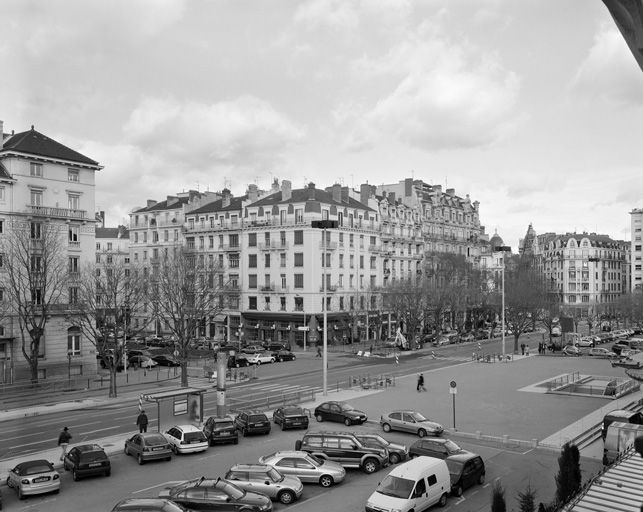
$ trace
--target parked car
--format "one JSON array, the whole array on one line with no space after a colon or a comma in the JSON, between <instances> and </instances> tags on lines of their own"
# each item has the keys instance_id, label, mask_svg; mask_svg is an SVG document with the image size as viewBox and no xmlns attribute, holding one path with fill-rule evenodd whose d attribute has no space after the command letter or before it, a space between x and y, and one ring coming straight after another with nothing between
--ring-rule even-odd
<instances>
[{"instance_id":1,"label":"parked car","mask_svg":"<svg viewBox=\"0 0 643 512\"><path fill-rule=\"evenodd\" d=\"M625 344L617 343L613 345L612 345L611 349L615 354L620 355L623 350L625 350L629 349L629 346Z\"/></svg>"},{"instance_id":2,"label":"parked car","mask_svg":"<svg viewBox=\"0 0 643 512\"><path fill-rule=\"evenodd\" d=\"M342 465L336 462L312 455L304 451L279 451L259 458L259 462L273 466L282 474L296 476L304 483L313 483L321 485L323 487L328 487L341 482L345 479L346 471Z\"/></svg>"},{"instance_id":3,"label":"parked car","mask_svg":"<svg viewBox=\"0 0 643 512\"><path fill-rule=\"evenodd\" d=\"M389 462L392 464L396 464L405 461L409 456L409 449L404 445L390 442L378 434L365 432L363 433L359 432L354 435L360 442L367 446L371 445L374 446L386 449L389 454Z\"/></svg>"},{"instance_id":4,"label":"parked car","mask_svg":"<svg viewBox=\"0 0 643 512\"><path fill-rule=\"evenodd\" d=\"M222 444L229 443L238 444L238 432L234 420L231 416L226 416L222 417L209 417L206 421L203 427L203 432L207 439L210 446L217 444Z\"/></svg>"},{"instance_id":5,"label":"parked car","mask_svg":"<svg viewBox=\"0 0 643 512\"><path fill-rule=\"evenodd\" d=\"M67 452L63 460L63 467L66 471L71 469L73 480L76 481L83 477L101 475L108 477L111 475L111 464L109 459L103 448L95 443L75 446Z\"/></svg>"},{"instance_id":6,"label":"parked car","mask_svg":"<svg viewBox=\"0 0 643 512\"><path fill-rule=\"evenodd\" d=\"M238 430L240 430L244 437L250 434L269 434L271 430L271 424L266 414L257 410L247 410L239 412L235 419L235 425Z\"/></svg>"},{"instance_id":7,"label":"parked car","mask_svg":"<svg viewBox=\"0 0 643 512\"><path fill-rule=\"evenodd\" d=\"M128 357L139 356L145 356L151 358L153 354L148 350L146 349L131 348L127 347L127 353Z\"/></svg>"},{"instance_id":8,"label":"parked car","mask_svg":"<svg viewBox=\"0 0 643 512\"><path fill-rule=\"evenodd\" d=\"M123 500L122 500L115 505L111 512L138 512L142 511L149 512L188 512L188 510L183 506L173 501L167 499L153 498L128 498Z\"/></svg>"},{"instance_id":9,"label":"parked car","mask_svg":"<svg viewBox=\"0 0 643 512\"><path fill-rule=\"evenodd\" d=\"M329 421L343 423L347 426L355 424L362 424L367 421L367 417L365 413L356 409L347 402L331 401L321 403L315 408L314 415L318 422Z\"/></svg>"},{"instance_id":10,"label":"parked car","mask_svg":"<svg viewBox=\"0 0 643 512\"><path fill-rule=\"evenodd\" d=\"M258 344L251 344L253 345L248 345L242 348L241 347L241 352L247 354L252 354L259 353L264 351L264 347L262 345Z\"/></svg>"},{"instance_id":11,"label":"parked car","mask_svg":"<svg viewBox=\"0 0 643 512\"><path fill-rule=\"evenodd\" d=\"M591 348L588 352L589 356L607 358L618 358L619 356L615 353L603 347L597 347L595 348Z\"/></svg>"},{"instance_id":12,"label":"parked car","mask_svg":"<svg viewBox=\"0 0 643 512\"><path fill-rule=\"evenodd\" d=\"M248 363L256 365L266 364L270 364L275 363L276 359L270 352L264 352L262 353L256 353L248 357Z\"/></svg>"},{"instance_id":13,"label":"parked car","mask_svg":"<svg viewBox=\"0 0 643 512\"><path fill-rule=\"evenodd\" d=\"M344 468L359 468L368 474L372 473L389 464L389 455L387 450L379 447L363 445L351 432L321 432L307 432L302 439L296 441L295 450L303 450L317 457L326 459L340 463Z\"/></svg>"},{"instance_id":14,"label":"parked car","mask_svg":"<svg viewBox=\"0 0 643 512\"><path fill-rule=\"evenodd\" d=\"M9 471L6 482L8 487L16 490L19 499L21 500L26 496L51 492L58 493L60 489L60 475L54 468L52 463L46 460L40 459L21 462Z\"/></svg>"},{"instance_id":15,"label":"parked car","mask_svg":"<svg viewBox=\"0 0 643 512\"><path fill-rule=\"evenodd\" d=\"M272 352L283 351L281 350L290 352L291 350L291 345L288 343L266 343L263 345L264 349Z\"/></svg>"},{"instance_id":16,"label":"parked car","mask_svg":"<svg viewBox=\"0 0 643 512\"><path fill-rule=\"evenodd\" d=\"M227 365L228 368L235 368L251 366L246 356L236 354L228 356Z\"/></svg>"},{"instance_id":17,"label":"parked car","mask_svg":"<svg viewBox=\"0 0 643 512\"><path fill-rule=\"evenodd\" d=\"M291 352L287 350L280 350L278 351L270 353L272 357L278 362L288 361L292 361L296 360L296 355Z\"/></svg>"},{"instance_id":18,"label":"parked car","mask_svg":"<svg viewBox=\"0 0 643 512\"><path fill-rule=\"evenodd\" d=\"M420 413L412 410L406 410L402 411L394 411L390 413L382 415L380 419L380 424L385 433L395 430L417 434L420 437L425 437L426 435L441 436L444 430L443 426L438 423L432 421Z\"/></svg>"},{"instance_id":19,"label":"parked car","mask_svg":"<svg viewBox=\"0 0 643 512\"><path fill-rule=\"evenodd\" d=\"M170 461L172 457L172 449L170 443L162 434L154 432L136 434L125 441L124 451L125 455L131 455L135 457L139 465L152 460L163 460Z\"/></svg>"},{"instance_id":20,"label":"parked car","mask_svg":"<svg viewBox=\"0 0 643 512\"><path fill-rule=\"evenodd\" d=\"M128 361L128 365L137 368L145 368L149 369L157 366L157 362L150 357L143 355L135 355L129 357Z\"/></svg>"},{"instance_id":21,"label":"parked car","mask_svg":"<svg viewBox=\"0 0 643 512\"><path fill-rule=\"evenodd\" d=\"M289 428L300 428L307 429L309 424L308 416L303 408L296 405L289 406L282 406L274 410L273 415L273 420L276 425L280 425L282 430L285 430Z\"/></svg>"},{"instance_id":22,"label":"parked car","mask_svg":"<svg viewBox=\"0 0 643 512\"><path fill-rule=\"evenodd\" d=\"M168 498L182 507L186 507L191 510L222 511L272 512L272 502L268 497L257 492L249 492L242 489L233 483L220 478L210 478L203 477L180 483L163 489L158 495L163 498ZM137 511L147 509L136 509Z\"/></svg>"},{"instance_id":23,"label":"parked car","mask_svg":"<svg viewBox=\"0 0 643 512\"><path fill-rule=\"evenodd\" d=\"M448 336L442 335L440 335L434 342L433 340L433 345L437 347L444 346L451 344L451 340Z\"/></svg>"},{"instance_id":24,"label":"parked car","mask_svg":"<svg viewBox=\"0 0 643 512\"><path fill-rule=\"evenodd\" d=\"M577 341L576 346L579 347L594 347L595 343L593 337L587 336L583 336Z\"/></svg>"},{"instance_id":25,"label":"parked car","mask_svg":"<svg viewBox=\"0 0 643 512\"><path fill-rule=\"evenodd\" d=\"M301 481L298 477L290 475L284 475L272 466L265 464L235 464L226 472L225 479L237 485L239 488L263 494L274 500L278 501L284 504L290 504L300 498L303 492L303 485Z\"/></svg>"},{"instance_id":26,"label":"parked car","mask_svg":"<svg viewBox=\"0 0 643 512\"><path fill-rule=\"evenodd\" d=\"M474 334L470 333L465 333L467 334L463 334L460 338L460 342L471 342L475 340L475 338Z\"/></svg>"},{"instance_id":27,"label":"parked car","mask_svg":"<svg viewBox=\"0 0 643 512\"><path fill-rule=\"evenodd\" d=\"M152 360L156 362L157 364L161 366L176 367L180 366L180 362L174 357L170 355L166 354L160 354L152 357Z\"/></svg>"},{"instance_id":28,"label":"parked car","mask_svg":"<svg viewBox=\"0 0 643 512\"><path fill-rule=\"evenodd\" d=\"M423 438L412 444L409 450L410 457L425 456L444 459L448 456L464 452L457 444L449 439L441 438Z\"/></svg>"},{"instance_id":29,"label":"parked car","mask_svg":"<svg viewBox=\"0 0 643 512\"><path fill-rule=\"evenodd\" d=\"M208 446L208 441L202 431L192 425L178 425L170 428L165 434L165 436L171 446L172 450L175 454L182 454L199 452L207 450Z\"/></svg>"},{"instance_id":30,"label":"parked car","mask_svg":"<svg viewBox=\"0 0 643 512\"><path fill-rule=\"evenodd\" d=\"M479 455L469 452L465 452L458 454L450 455L445 460L450 473L451 485L451 495L458 497L462 496L464 490L476 484L481 485L485 484L486 472L484 463L482 459Z\"/></svg>"},{"instance_id":31,"label":"parked car","mask_svg":"<svg viewBox=\"0 0 643 512\"><path fill-rule=\"evenodd\" d=\"M579 356L581 355L581 351L578 347L571 345L567 345L563 348L562 353L567 356Z\"/></svg>"}]
</instances>

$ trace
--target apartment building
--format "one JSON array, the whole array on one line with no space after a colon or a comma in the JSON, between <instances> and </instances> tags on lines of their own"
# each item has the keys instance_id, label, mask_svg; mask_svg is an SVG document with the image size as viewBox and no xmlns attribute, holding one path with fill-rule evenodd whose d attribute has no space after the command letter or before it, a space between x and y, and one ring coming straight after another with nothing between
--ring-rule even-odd
<instances>
[{"instance_id":1,"label":"apartment building","mask_svg":"<svg viewBox=\"0 0 643 512\"><path fill-rule=\"evenodd\" d=\"M115 227L105 227L104 218L104 212L100 212L100 216L97 216L97 221L101 224L96 227L95 236L96 258L95 260L97 265L104 264L110 265L115 264L129 266L130 260L129 243L129 231L127 227L122 225Z\"/></svg>"},{"instance_id":2,"label":"apartment building","mask_svg":"<svg viewBox=\"0 0 643 512\"><path fill-rule=\"evenodd\" d=\"M21 133L6 134L0 121L0 240L4 244L26 232L30 241L27 255L32 266L26 271L34 277L32 284L38 281L35 277L43 273L43 233L47 231L56 235L56 258L61 258L68 271L63 290L48 290L34 284L31 293L36 317L43 311L43 305L47 304L48 312L38 355L38 379L47 379L92 373L96 370L95 350L92 343L84 339L79 330L70 326L65 319L69 303L78 296L74 281L83 266L94 263L95 255L95 173L103 168L97 162L31 128ZM5 308L0 322L0 382L10 382L30 378L30 367L22 352L23 342L14 308ZM26 349L29 354L29 337L26 333ZM10 293L3 287L1 298Z\"/></svg>"},{"instance_id":3,"label":"apartment building","mask_svg":"<svg viewBox=\"0 0 643 512\"><path fill-rule=\"evenodd\" d=\"M630 243L613 239L606 235L585 232L560 234L549 233L533 236L531 247L523 246L523 254L533 254L540 271L558 295L562 306L575 316L586 317L609 311L611 305L630 289Z\"/></svg>"},{"instance_id":4,"label":"apartment building","mask_svg":"<svg viewBox=\"0 0 643 512\"><path fill-rule=\"evenodd\" d=\"M643 215L643 208L634 209L630 212L631 218L631 245L630 249L631 263L631 285L630 289L633 291L639 291L643 290Z\"/></svg>"}]
</instances>

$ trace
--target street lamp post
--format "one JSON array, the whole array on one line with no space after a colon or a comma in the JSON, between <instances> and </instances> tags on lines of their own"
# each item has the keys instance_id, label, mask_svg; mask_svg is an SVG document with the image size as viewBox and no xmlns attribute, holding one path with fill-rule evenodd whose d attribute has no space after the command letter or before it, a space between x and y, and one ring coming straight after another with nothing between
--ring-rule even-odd
<instances>
[{"instance_id":1,"label":"street lamp post","mask_svg":"<svg viewBox=\"0 0 643 512\"><path fill-rule=\"evenodd\" d=\"M493 249L497 252L502 252L503 254L502 258L501 277L501 289L502 303L501 305L502 309L501 314L502 346L502 360L504 361L506 356L505 345L505 266L505 252L511 252L511 248L508 246L497 246Z\"/></svg>"},{"instance_id":2,"label":"street lamp post","mask_svg":"<svg viewBox=\"0 0 643 512\"><path fill-rule=\"evenodd\" d=\"M71 388L71 367L72 351L70 350L69 349L67 353L68 361L68 387Z\"/></svg>"},{"instance_id":3,"label":"street lamp post","mask_svg":"<svg viewBox=\"0 0 643 512\"><path fill-rule=\"evenodd\" d=\"M305 353L307 349L306 344L306 316L305 309L303 306L303 299L302 301L303 321L303 349Z\"/></svg>"},{"instance_id":4,"label":"street lamp post","mask_svg":"<svg viewBox=\"0 0 643 512\"><path fill-rule=\"evenodd\" d=\"M326 234L328 228L338 228L338 221L326 220L320 221L312 221L311 225L313 228L322 229L323 242L322 245L322 267L323 271L322 276L323 302L323 352L322 363L323 367L322 371L323 375L323 396L327 396L328 393L327 388L328 366L327 349L327 300L326 277L327 268L326 263Z\"/></svg>"}]
</instances>

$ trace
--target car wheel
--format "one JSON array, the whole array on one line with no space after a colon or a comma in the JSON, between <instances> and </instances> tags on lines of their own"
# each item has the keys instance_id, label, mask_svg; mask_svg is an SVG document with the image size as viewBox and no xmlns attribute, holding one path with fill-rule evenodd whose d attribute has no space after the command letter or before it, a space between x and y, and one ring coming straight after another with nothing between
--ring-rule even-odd
<instances>
[{"instance_id":1,"label":"car wheel","mask_svg":"<svg viewBox=\"0 0 643 512\"><path fill-rule=\"evenodd\" d=\"M421 438L425 437L427 434L426 430L424 429L419 429L418 432L418 436Z\"/></svg>"},{"instance_id":2,"label":"car wheel","mask_svg":"<svg viewBox=\"0 0 643 512\"><path fill-rule=\"evenodd\" d=\"M281 363L282 361L283 363L283 358L279 357L277 361Z\"/></svg>"},{"instance_id":3,"label":"car wheel","mask_svg":"<svg viewBox=\"0 0 643 512\"><path fill-rule=\"evenodd\" d=\"M139 465L143 465L144 464L144 460L141 453L137 457L137 461Z\"/></svg>"},{"instance_id":4,"label":"car wheel","mask_svg":"<svg viewBox=\"0 0 643 512\"><path fill-rule=\"evenodd\" d=\"M242 432L243 437L246 437L248 433L247 429L245 427L244 429L243 427Z\"/></svg>"},{"instance_id":5,"label":"car wheel","mask_svg":"<svg viewBox=\"0 0 643 512\"><path fill-rule=\"evenodd\" d=\"M328 475L322 475L319 480L320 485L325 488L330 487L332 486L334 482L332 477Z\"/></svg>"},{"instance_id":6,"label":"car wheel","mask_svg":"<svg viewBox=\"0 0 643 512\"><path fill-rule=\"evenodd\" d=\"M106 471L105 472L105 477L110 477L111 475L111 469L110 469Z\"/></svg>"},{"instance_id":7,"label":"car wheel","mask_svg":"<svg viewBox=\"0 0 643 512\"><path fill-rule=\"evenodd\" d=\"M323 420L323 418L321 414L317 414L316 416L316 420L319 422L322 422Z\"/></svg>"},{"instance_id":8,"label":"car wheel","mask_svg":"<svg viewBox=\"0 0 643 512\"><path fill-rule=\"evenodd\" d=\"M129 450L127 446L128 445L125 445L124 450L124 454L127 456L131 455L129 454Z\"/></svg>"},{"instance_id":9,"label":"car wheel","mask_svg":"<svg viewBox=\"0 0 643 512\"><path fill-rule=\"evenodd\" d=\"M366 474L371 474L375 472L379 469L379 463L374 459L370 458L365 461L363 465L363 469Z\"/></svg>"},{"instance_id":10,"label":"car wheel","mask_svg":"<svg viewBox=\"0 0 643 512\"><path fill-rule=\"evenodd\" d=\"M391 431L391 427L390 424L386 423L385 422L382 426L383 431L388 433L389 432Z\"/></svg>"},{"instance_id":11,"label":"car wheel","mask_svg":"<svg viewBox=\"0 0 643 512\"><path fill-rule=\"evenodd\" d=\"M447 495L445 492L440 498L438 504L440 507L444 507L446 505L447 501Z\"/></svg>"},{"instance_id":12,"label":"car wheel","mask_svg":"<svg viewBox=\"0 0 643 512\"><path fill-rule=\"evenodd\" d=\"M391 453L389 457L389 460L391 464L397 464L399 463L401 459L399 454L395 453Z\"/></svg>"},{"instance_id":13,"label":"car wheel","mask_svg":"<svg viewBox=\"0 0 643 512\"><path fill-rule=\"evenodd\" d=\"M344 423L347 426L351 426L352 422L349 418L345 418Z\"/></svg>"},{"instance_id":14,"label":"car wheel","mask_svg":"<svg viewBox=\"0 0 643 512\"><path fill-rule=\"evenodd\" d=\"M480 475L478 479L478 483L479 485L483 485L485 482L485 475L484 473Z\"/></svg>"},{"instance_id":15,"label":"car wheel","mask_svg":"<svg viewBox=\"0 0 643 512\"><path fill-rule=\"evenodd\" d=\"M271 364L275 363L275 359L273 357L270 361Z\"/></svg>"},{"instance_id":16,"label":"car wheel","mask_svg":"<svg viewBox=\"0 0 643 512\"><path fill-rule=\"evenodd\" d=\"M283 491L278 495L278 499L281 503L286 504L288 504L292 503L295 499L295 494L291 491Z\"/></svg>"},{"instance_id":17,"label":"car wheel","mask_svg":"<svg viewBox=\"0 0 643 512\"><path fill-rule=\"evenodd\" d=\"M285 429L285 424L282 422L280 426L281 430L284 431Z\"/></svg>"},{"instance_id":18,"label":"car wheel","mask_svg":"<svg viewBox=\"0 0 643 512\"><path fill-rule=\"evenodd\" d=\"M79 476L75 468L72 471L72 478L74 481L78 481L79 477Z\"/></svg>"},{"instance_id":19,"label":"car wheel","mask_svg":"<svg viewBox=\"0 0 643 512\"><path fill-rule=\"evenodd\" d=\"M262 365L261 364L261 361L258 360L255 364L258 366Z\"/></svg>"},{"instance_id":20,"label":"car wheel","mask_svg":"<svg viewBox=\"0 0 643 512\"><path fill-rule=\"evenodd\" d=\"M236 445L238 444L238 438L236 438L235 440L234 438L233 444Z\"/></svg>"},{"instance_id":21,"label":"car wheel","mask_svg":"<svg viewBox=\"0 0 643 512\"><path fill-rule=\"evenodd\" d=\"M452 489L452 495L456 497L461 497L463 493L463 490L461 485L459 485Z\"/></svg>"},{"instance_id":22,"label":"car wheel","mask_svg":"<svg viewBox=\"0 0 643 512\"><path fill-rule=\"evenodd\" d=\"M171 449L174 454L178 454L178 451L176 445L172 444L171 447Z\"/></svg>"}]
</instances>

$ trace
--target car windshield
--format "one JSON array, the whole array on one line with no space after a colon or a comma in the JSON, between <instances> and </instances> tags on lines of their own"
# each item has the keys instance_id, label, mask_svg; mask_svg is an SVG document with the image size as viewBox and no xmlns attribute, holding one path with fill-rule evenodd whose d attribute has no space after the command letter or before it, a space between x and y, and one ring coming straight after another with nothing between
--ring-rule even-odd
<instances>
[{"instance_id":1,"label":"car windshield","mask_svg":"<svg viewBox=\"0 0 643 512\"><path fill-rule=\"evenodd\" d=\"M420 413L416 412L412 412L411 415L411 416L416 422L429 421L427 418Z\"/></svg>"},{"instance_id":2,"label":"car windshield","mask_svg":"<svg viewBox=\"0 0 643 512\"><path fill-rule=\"evenodd\" d=\"M354 407L347 403L341 403L340 406L341 410L344 411L351 411L355 410Z\"/></svg>"},{"instance_id":3,"label":"car windshield","mask_svg":"<svg viewBox=\"0 0 643 512\"><path fill-rule=\"evenodd\" d=\"M149 445L162 444L167 444L167 442L165 438L160 434L152 434L144 437L145 441L145 443Z\"/></svg>"},{"instance_id":4,"label":"car windshield","mask_svg":"<svg viewBox=\"0 0 643 512\"><path fill-rule=\"evenodd\" d=\"M450 452L454 452L462 450L461 449L456 443L450 440L447 440L444 444L445 448Z\"/></svg>"},{"instance_id":5,"label":"car windshield","mask_svg":"<svg viewBox=\"0 0 643 512\"><path fill-rule=\"evenodd\" d=\"M446 462L450 475L457 478L460 474L461 474L464 463L460 461L447 458Z\"/></svg>"},{"instance_id":6,"label":"car windshield","mask_svg":"<svg viewBox=\"0 0 643 512\"><path fill-rule=\"evenodd\" d=\"M404 499L409 498L414 485L414 480L406 479L389 475L378 485L377 492L384 495Z\"/></svg>"},{"instance_id":7,"label":"car windshield","mask_svg":"<svg viewBox=\"0 0 643 512\"><path fill-rule=\"evenodd\" d=\"M216 487L222 490L226 493L232 498L237 500L241 498L245 495L245 491L233 484L227 481L223 480L219 480L216 485Z\"/></svg>"},{"instance_id":8,"label":"car windshield","mask_svg":"<svg viewBox=\"0 0 643 512\"><path fill-rule=\"evenodd\" d=\"M283 475L273 468L270 468L267 473L270 478L273 482L279 482L283 480L284 479L284 475Z\"/></svg>"}]
</instances>

